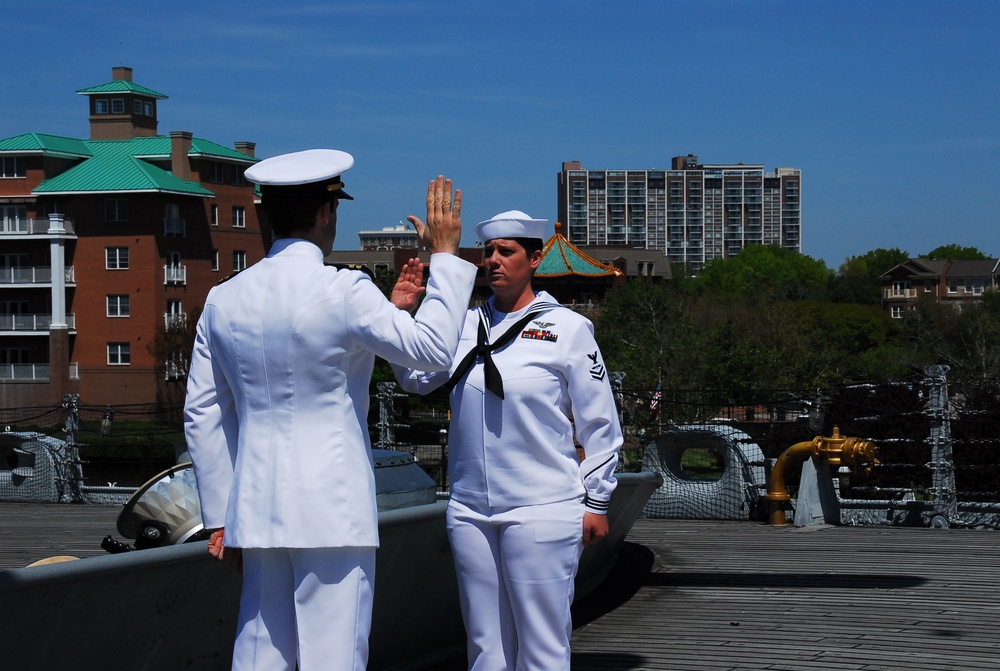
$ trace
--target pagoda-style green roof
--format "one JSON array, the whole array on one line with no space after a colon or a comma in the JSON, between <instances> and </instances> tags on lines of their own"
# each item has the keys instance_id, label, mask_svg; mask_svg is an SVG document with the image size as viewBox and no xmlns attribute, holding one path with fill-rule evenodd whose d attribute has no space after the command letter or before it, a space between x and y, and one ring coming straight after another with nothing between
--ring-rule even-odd
<instances>
[{"instance_id":1,"label":"pagoda-style green roof","mask_svg":"<svg viewBox=\"0 0 1000 671\"><path fill-rule=\"evenodd\" d=\"M618 276L622 275L622 271L616 267L604 264L579 250L560 233L561 224L556 222L556 234L546 242L543 248L543 257L533 276L540 278L570 276L595 277Z\"/></svg>"},{"instance_id":2,"label":"pagoda-style green roof","mask_svg":"<svg viewBox=\"0 0 1000 671\"><path fill-rule=\"evenodd\" d=\"M110 82L96 86L78 90L77 93L81 95L95 95L117 93L127 93L136 94L159 99L167 99L168 96L126 80L115 80Z\"/></svg>"}]
</instances>

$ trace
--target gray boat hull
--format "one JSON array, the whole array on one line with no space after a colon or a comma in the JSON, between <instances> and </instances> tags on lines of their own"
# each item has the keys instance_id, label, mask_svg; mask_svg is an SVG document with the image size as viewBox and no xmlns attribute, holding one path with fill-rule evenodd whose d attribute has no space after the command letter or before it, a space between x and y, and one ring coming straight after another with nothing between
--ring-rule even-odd
<instances>
[{"instance_id":1,"label":"gray boat hull","mask_svg":"<svg viewBox=\"0 0 1000 671\"><path fill-rule=\"evenodd\" d=\"M240 590L240 575L208 557L204 541L0 572L0 631L5 644L0 652L0 667L14 669L72 669L84 671L120 668L165 671L180 669L229 669ZM439 661L462 653L464 638L451 553L444 526L445 501L379 512L381 545L377 555L376 582L369 668L375 670L432 668ZM579 600L597 586L613 565L619 548L652 492L661 484L660 476L651 473L621 474L610 510L611 537L585 551L577 580Z\"/></svg>"}]
</instances>

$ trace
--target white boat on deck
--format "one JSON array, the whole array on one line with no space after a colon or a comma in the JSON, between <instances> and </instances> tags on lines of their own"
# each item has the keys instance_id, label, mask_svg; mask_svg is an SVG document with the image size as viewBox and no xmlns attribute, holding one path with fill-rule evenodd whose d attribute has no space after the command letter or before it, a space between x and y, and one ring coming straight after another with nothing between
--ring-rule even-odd
<instances>
[{"instance_id":1,"label":"white boat on deck","mask_svg":"<svg viewBox=\"0 0 1000 671\"><path fill-rule=\"evenodd\" d=\"M240 590L240 575L209 557L203 540L0 572L0 630L8 644L0 653L0 668L93 671L119 668L156 671L229 669ZM465 642L450 546L446 535L444 517L447 502L436 495L434 483L406 453L375 451L381 546L378 552L369 670L429 669L461 652ZM603 542L585 549L577 579L577 600L597 587L613 566L622 543L649 497L663 480L654 473L620 473L609 512L611 533ZM193 503L187 501L148 504L151 499L186 499L161 493L163 473L139 490L119 516L119 531L133 539L147 517L166 517L167 535L193 539L200 523L187 524ZM180 481L181 466L173 468L164 479ZM170 508L164 516L150 510Z\"/></svg>"}]
</instances>

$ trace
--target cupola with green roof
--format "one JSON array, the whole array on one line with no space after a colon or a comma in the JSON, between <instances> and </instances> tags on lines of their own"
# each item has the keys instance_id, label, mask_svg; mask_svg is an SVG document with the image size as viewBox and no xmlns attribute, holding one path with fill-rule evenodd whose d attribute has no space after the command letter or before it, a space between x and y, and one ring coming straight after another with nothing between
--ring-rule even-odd
<instances>
[{"instance_id":1,"label":"cupola with green roof","mask_svg":"<svg viewBox=\"0 0 1000 671\"><path fill-rule=\"evenodd\" d=\"M118 140L156 136L158 124L157 117L157 100L168 99L165 95L133 83L132 78L132 68L123 66L112 68L112 82L78 90L77 93L88 97L90 105L91 140Z\"/></svg>"}]
</instances>

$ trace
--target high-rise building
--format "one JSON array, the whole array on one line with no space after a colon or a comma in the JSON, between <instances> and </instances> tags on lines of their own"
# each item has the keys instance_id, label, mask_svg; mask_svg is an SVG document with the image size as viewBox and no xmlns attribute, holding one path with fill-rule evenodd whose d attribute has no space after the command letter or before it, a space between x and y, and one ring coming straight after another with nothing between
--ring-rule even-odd
<instances>
[{"instance_id":1,"label":"high-rise building","mask_svg":"<svg viewBox=\"0 0 1000 671\"><path fill-rule=\"evenodd\" d=\"M166 96L132 82L132 68L115 67L110 82L77 91L89 101L90 137L82 140L33 131L0 140L0 400L7 408L58 403L65 393L78 393L82 404L140 403L181 400L190 346L181 345L189 314L202 307L209 289L221 279L263 257L265 244L256 214L254 187L243 179L244 170L255 162L253 142L237 142L232 149L179 130L157 136L159 104Z\"/></svg>"},{"instance_id":2,"label":"high-rise building","mask_svg":"<svg viewBox=\"0 0 1000 671\"><path fill-rule=\"evenodd\" d=\"M699 271L708 260L733 257L748 244L778 245L801 253L801 170L781 167L772 172L765 172L763 165L735 164L700 164L697 155L673 157L670 170L587 170L578 162L564 162L559 176L558 217L566 226L568 240L577 245L619 245L663 252L669 262L683 264L693 272Z\"/></svg>"}]
</instances>

